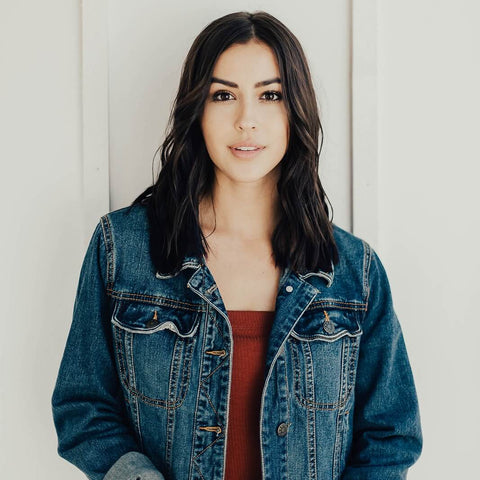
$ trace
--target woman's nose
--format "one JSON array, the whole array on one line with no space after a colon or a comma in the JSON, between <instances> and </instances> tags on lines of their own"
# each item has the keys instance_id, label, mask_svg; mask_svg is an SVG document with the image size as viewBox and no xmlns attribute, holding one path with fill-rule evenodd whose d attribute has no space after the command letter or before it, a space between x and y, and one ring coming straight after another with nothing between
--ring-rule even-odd
<instances>
[{"instance_id":1,"label":"woman's nose","mask_svg":"<svg viewBox=\"0 0 480 480\"><path fill-rule=\"evenodd\" d=\"M243 102L243 104L240 104L236 122L236 127L241 130L250 129L254 129L257 125L256 115L254 106L249 102Z\"/></svg>"}]
</instances>

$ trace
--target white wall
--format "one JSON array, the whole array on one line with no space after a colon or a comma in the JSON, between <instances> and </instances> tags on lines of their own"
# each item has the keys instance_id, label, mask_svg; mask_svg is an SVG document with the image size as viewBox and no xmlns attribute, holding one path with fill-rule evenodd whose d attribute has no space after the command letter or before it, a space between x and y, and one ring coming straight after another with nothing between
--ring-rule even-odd
<instances>
[{"instance_id":1,"label":"white wall","mask_svg":"<svg viewBox=\"0 0 480 480\"><path fill-rule=\"evenodd\" d=\"M477 1L378 1L378 131L379 225L377 249L389 273L396 308L403 326L420 397L425 439L424 455L411 472L410 479L474 478L476 466L479 391L477 338L480 333L473 302L479 297L479 195L475 182L479 175L478 114L480 110L478 50L480 39L476 24L480 14ZM56 440L50 408L50 399L69 326L78 276L92 222L105 208L104 193L89 189L96 168L83 179L86 163L96 156L82 159L86 145L103 152L105 146L95 144L90 123L82 130L82 101L90 106L99 86L82 71L82 14L79 0L10 0L2 3L0 14L0 111L1 205L1 278L2 332L0 339L0 470L6 478L81 480L85 476L56 455ZM302 2L302 7L292 13L290 2L230 2L223 12L208 1L188 16L172 7L157 10L158 1L110 2L109 30L111 46L111 73L124 75L111 80L110 99L120 100L111 106L110 159L120 164L112 170L112 209L127 204L150 180L151 159L161 136L186 47L207 21L231 10L264 8L279 16L301 38L313 67L327 136L323 157L326 182L340 224L349 225L350 180L342 174L349 166L349 14L347 1ZM172 50L167 38L181 24L185 38ZM118 172L135 164L135 176L129 184ZM122 70L120 47L126 62L136 62L134 71ZM97 12L90 21L106 19L105 12ZM131 15L127 28L120 23L125 14ZM133 31L134 20L141 20L137 32ZM102 39L102 21L96 25ZM107 2L97 0L100 9ZM127 44L135 37L140 43ZM94 3L83 0L84 7Z\"/></svg>"},{"instance_id":2,"label":"white wall","mask_svg":"<svg viewBox=\"0 0 480 480\"><path fill-rule=\"evenodd\" d=\"M403 326L418 388L425 439L424 451L420 461L412 470L410 479L469 479L478 477L477 457L479 448L480 358L478 343L480 328L475 303L480 297L480 228L478 180L480 176L479 116L480 108L480 4L474 0L445 1L423 0L382 0L379 5L379 80L379 249L390 277L397 311Z\"/></svg>"},{"instance_id":3,"label":"white wall","mask_svg":"<svg viewBox=\"0 0 480 480\"><path fill-rule=\"evenodd\" d=\"M77 0L55 0L43 1L11 0L2 2L0 12L0 108L1 208L0 288L1 296L0 375L1 379L0 432L0 470L3 477L34 480L85 478L56 456L56 440L51 413L50 399L70 321L79 270L85 247L81 195L81 95L80 72L80 6Z\"/></svg>"}]
</instances>

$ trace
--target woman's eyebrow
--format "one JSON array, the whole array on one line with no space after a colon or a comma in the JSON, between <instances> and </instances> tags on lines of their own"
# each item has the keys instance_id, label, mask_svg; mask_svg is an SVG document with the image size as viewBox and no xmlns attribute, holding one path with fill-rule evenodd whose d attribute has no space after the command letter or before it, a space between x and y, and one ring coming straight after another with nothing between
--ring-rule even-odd
<instances>
[{"instance_id":1,"label":"woman's eyebrow","mask_svg":"<svg viewBox=\"0 0 480 480\"><path fill-rule=\"evenodd\" d=\"M237 84L236 83L221 79L216 77L212 77L211 79L211 83L219 83L234 88L239 88ZM253 86L256 88L274 83L282 84L281 83L280 77L276 77L271 79L258 82Z\"/></svg>"}]
</instances>

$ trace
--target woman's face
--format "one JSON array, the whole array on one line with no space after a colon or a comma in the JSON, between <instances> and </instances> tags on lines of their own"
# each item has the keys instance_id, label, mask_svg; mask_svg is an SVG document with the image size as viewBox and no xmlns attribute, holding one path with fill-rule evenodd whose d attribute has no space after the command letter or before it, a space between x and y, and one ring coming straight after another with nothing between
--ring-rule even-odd
<instances>
[{"instance_id":1,"label":"woman's face","mask_svg":"<svg viewBox=\"0 0 480 480\"><path fill-rule=\"evenodd\" d=\"M285 106L282 96L279 68L272 50L265 44L251 41L246 44L235 44L223 52L218 59L214 69L209 95L206 101L201 121L201 127L207 150L215 168L217 180L224 176L234 182L258 182L271 181L276 183L279 171L278 166L286 151L288 143L289 127ZM242 151L234 149L242 146L247 147L255 146L256 150ZM269 81L267 85L260 83Z\"/></svg>"}]
</instances>

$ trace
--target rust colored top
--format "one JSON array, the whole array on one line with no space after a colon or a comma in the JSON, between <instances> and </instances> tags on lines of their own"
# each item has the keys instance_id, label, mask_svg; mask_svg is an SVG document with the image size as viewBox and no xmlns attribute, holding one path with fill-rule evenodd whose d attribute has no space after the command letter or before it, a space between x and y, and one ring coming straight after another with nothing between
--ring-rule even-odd
<instances>
[{"instance_id":1,"label":"rust colored top","mask_svg":"<svg viewBox=\"0 0 480 480\"><path fill-rule=\"evenodd\" d=\"M227 311L232 328L233 338L233 360L229 412L225 480L262 480L259 427L261 398L263 387L268 339L274 318L275 311L232 311Z\"/></svg>"}]
</instances>

